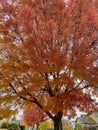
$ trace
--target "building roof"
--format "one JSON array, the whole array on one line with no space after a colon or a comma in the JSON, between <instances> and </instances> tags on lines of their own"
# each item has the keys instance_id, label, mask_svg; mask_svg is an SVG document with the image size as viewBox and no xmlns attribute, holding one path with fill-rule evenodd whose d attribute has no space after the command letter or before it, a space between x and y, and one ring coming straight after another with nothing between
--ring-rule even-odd
<instances>
[{"instance_id":1,"label":"building roof","mask_svg":"<svg viewBox=\"0 0 98 130\"><path fill-rule=\"evenodd\" d=\"M98 126L98 113L96 112L95 112L90 115L81 115L81 117L78 117L76 120L76 122L78 122L85 126L89 126L87 127L92 126Z\"/></svg>"},{"instance_id":2,"label":"building roof","mask_svg":"<svg viewBox=\"0 0 98 130\"><path fill-rule=\"evenodd\" d=\"M90 118L89 120L87 117L87 115L83 115L80 117L78 117L76 122L79 122L83 124L96 124L96 121Z\"/></svg>"}]
</instances>

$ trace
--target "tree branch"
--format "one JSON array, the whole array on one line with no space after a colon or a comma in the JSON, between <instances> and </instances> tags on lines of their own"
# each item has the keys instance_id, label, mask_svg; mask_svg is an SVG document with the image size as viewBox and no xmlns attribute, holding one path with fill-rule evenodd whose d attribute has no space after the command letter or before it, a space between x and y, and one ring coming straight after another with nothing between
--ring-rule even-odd
<instances>
[{"instance_id":1,"label":"tree branch","mask_svg":"<svg viewBox=\"0 0 98 130\"><path fill-rule=\"evenodd\" d=\"M52 117L52 115L49 111L45 111L48 116L53 120L55 119L53 115Z\"/></svg>"},{"instance_id":2,"label":"tree branch","mask_svg":"<svg viewBox=\"0 0 98 130\"><path fill-rule=\"evenodd\" d=\"M74 88L77 88L83 81L82 79Z\"/></svg>"},{"instance_id":3,"label":"tree branch","mask_svg":"<svg viewBox=\"0 0 98 130\"><path fill-rule=\"evenodd\" d=\"M33 96L33 100L29 100L25 97L23 96L19 96L20 98L26 101L29 101L34 103L41 109L43 109L42 105L40 104L38 100L34 97ZM52 119L54 120L54 116L52 116L52 114L48 111L47 110L45 111L48 116ZM17 94L17 92L11 83L9 83L10 87L15 91L13 92Z\"/></svg>"},{"instance_id":4,"label":"tree branch","mask_svg":"<svg viewBox=\"0 0 98 130\"><path fill-rule=\"evenodd\" d=\"M13 92L17 94L17 92L14 87L11 83L9 83L10 87L15 91Z\"/></svg>"},{"instance_id":5,"label":"tree branch","mask_svg":"<svg viewBox=\"0 0 98 130\"><path fill-rule=\"evenodd\" d=\"M42 109L44 108L42 106L35 97L33 97L33 101L31 102L33 102L39 106L41 110ZM45 110L46 114L52 119L54 120L54 116L52 116L52 115L49 111Z\"/></svg>"}]
</instances>

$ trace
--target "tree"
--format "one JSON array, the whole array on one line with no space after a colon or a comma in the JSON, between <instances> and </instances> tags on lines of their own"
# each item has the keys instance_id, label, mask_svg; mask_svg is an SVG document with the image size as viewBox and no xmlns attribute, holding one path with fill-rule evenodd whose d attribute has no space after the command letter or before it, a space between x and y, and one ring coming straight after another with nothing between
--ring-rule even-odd
<instances>
[{"instance_id":1,"label":"tree","mask_svg":"<svg viewBox=\"0 0 98 130\"><path fill-rule=\"evenodd\" d=\"M97 60L98 52L98 11L96 7L97 0L87 0L83 1L79 0L35 0L0 0L0 85L0 98L1 108L6 107L13 105L17 107L22 106L32 105L35 104L47 114L53 121L55 130L62 130L62 116L65 115L69 117L74 117L76 114L76 110L78 109L85 112L91 112L94 110L98 110L97 102L92 96L98 96L98 58Z\"/></svg>"},{"instance_id":2,"label":"tree","mask_svg":"<svg viewBox=\"0 0 98 130\"><path fill-rule=\"evenodd\" d=\"M52 122L49 120L46 121L41 123L39 127L39 130L52 130Z\"/></svg>"},{"instance_id":3,"label":"tree","mask_svg":"<svg viewBox=\"0 0 98 130\"><path fill-rule=\"evenodd\" d=\"M63 120L62 125L63 123L63 130L72 130L73 128L71 122L67 121L68 120Z\"/></svg>"},{"instance_id":4,"label":"tree","mask_svg":"<svg viewBox=\"0 0 98 130\"><path fill-rule=\"evenodd\" d=\"M29 126L35 126L33 125L38 124L38 126L40 122L41 124L41 122L46 120L47 118L46 114L41 111L41 110L34 106L30 108L25 108L23 111L22 121ZM37 129L38 129L38 128L37 127Z\"/></svg>"},{"instance_id":5,"label":"tree","mask_svg":"<svg viewBox=\"0 0 98 130\"><path fill-rule=\"evenodd\" d=\"M74 130L82 129L81 130L83 129L81 124L80 123L76 123L75 126Z\"/></svg>"}]
</instances>

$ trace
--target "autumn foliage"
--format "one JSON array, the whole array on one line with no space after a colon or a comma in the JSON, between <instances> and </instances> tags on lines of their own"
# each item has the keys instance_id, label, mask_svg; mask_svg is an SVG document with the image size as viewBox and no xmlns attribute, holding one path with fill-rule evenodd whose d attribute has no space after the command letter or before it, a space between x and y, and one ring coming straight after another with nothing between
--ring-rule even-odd
<instances>
[{"instance_id":1,"label":"autumn foliage","mask_svg":"<svg viewBox=\"0 0 98 130\"><path fill-rule=\"evenodd\" d=\"M33 107L27 108L26 107L23 111L22 121L29 126L34 126L32 125L38 124L46 120L47 118L46 114L39 109L34 106Z\"/></svg>"},{"instance_id":2,"label":"autumn foliage","mask_svg":"<svg viewBox=\"0 0 98 130\"><path fill-rule=\"evenodd\" d=\"M50 118L52 118L55 124L60 124L62 116L63 115L70 117L74 117L76 114L76 110L79 109L80 111L91 112L94 110L98 110L98 107L95 99L92 98L92 96L98 96L98 31L98 4L97 0L67 0L69 1L61 0L9 0L11 1L4 0L0 0L0 101L2 109L4 105L6 107L12 105L17 106L23 106L32 104L36 104L40 109L44 110ZM59 127L58 130L62 130Z\"/></svg>"}]
</instances>

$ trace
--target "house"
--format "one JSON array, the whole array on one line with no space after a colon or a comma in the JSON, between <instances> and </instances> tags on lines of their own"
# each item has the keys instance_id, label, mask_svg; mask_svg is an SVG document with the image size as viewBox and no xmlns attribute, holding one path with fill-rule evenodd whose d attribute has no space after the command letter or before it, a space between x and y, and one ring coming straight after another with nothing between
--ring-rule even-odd
<instances>
[{"instance_id":1,"label":"house","mask_svg":"<svg viewBox=\"0 0 98 130\"><path fill-rule=\"evenodd\" d=\"M79 117L76 119L76 123L80 123L82 126L83 130L98 130L98 112L93 112L92 114L88 115L81 115L81 117Z\"/></svg>"}]
</instances>

